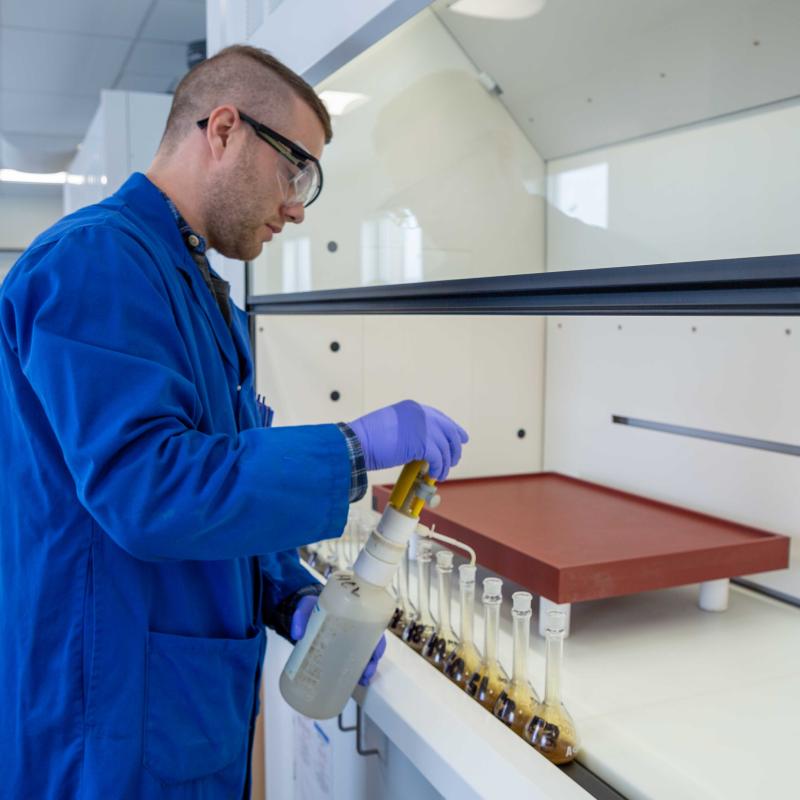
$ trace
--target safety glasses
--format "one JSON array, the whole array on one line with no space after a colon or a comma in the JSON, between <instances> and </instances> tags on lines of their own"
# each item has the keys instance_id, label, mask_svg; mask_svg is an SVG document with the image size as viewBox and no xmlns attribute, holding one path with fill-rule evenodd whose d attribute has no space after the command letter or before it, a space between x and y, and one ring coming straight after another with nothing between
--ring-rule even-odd
<instances>
[{"instance_id":1,"label":"safety glasses","mask_svg":"<svg viewBox=\"0 0 800 800\"><path fill-rule=\"evenodd\" d=\"M267 126L237 110L241 120L252 127L258 137L267 143L292 165L292 173L287 179L288 185L286 202L291 205L300 204L307 208L319 197L323 183L322 170L318 159L293 142ZM206 129L208 122L208 117L197 122L199 129Z\"/></svg>"}]
</instances>

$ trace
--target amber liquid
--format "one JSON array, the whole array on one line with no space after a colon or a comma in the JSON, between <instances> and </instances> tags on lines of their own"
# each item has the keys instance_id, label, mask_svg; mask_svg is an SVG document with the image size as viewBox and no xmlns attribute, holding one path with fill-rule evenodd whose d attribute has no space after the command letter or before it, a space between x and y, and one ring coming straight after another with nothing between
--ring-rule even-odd
<instances>
[{"instance_id":1,"label":"amber liquid","mask_svg":"<svg viewBox=\"0 0 800 800\"><path fill-rule=\"evenodd\" d=\"M454 638L449 638L446 636L439 636L438 632L434 632L423 647L422 654L425 659L440 670L444 669L451 655L458 645L458 640Z\"/></svg>"},{"instance_id":2,"label":"amber liquid","mask_svg":"<svg viewBox=\"0 0 800 800\"><path fill-rule=\"evenodd\" d=\"M532 718L537 702L531 687L526 683L518 684L512 681L503 688L498 697L493 710L495 716L519 735L523 737L527 722Z\"/></svg>"},{"instance_id":3,"label":"amber liquid","mask_svg":"<svg viewBox=\"0 0 800 800\"><path fill-rule=\"evenodd\" d=\"M388 626L388 630L395 635L402 638L404 631L409 624L410 621L405 611L401 608L396 608Z\"/></svg>"},{"instance_id":4,"label":"amber liquid","mask_svg":"<svg viewBox=\"0 0 800 800\"><path fill-rule=\"evenodd\" d=\"M416 621L412 621L405 629L402 634L403 640L416 652L421 653L426 643L431 637L435 630L435 626L431 624L426 624Z\"/></svg>"},{"instance_id":5,"label":"amber liquid","mask_svg":"<svg viewBox=\"0 0 800 800\"><path fill-rule=\"evenodd\" d=\"M574 728L570 720L565 717L556 709L549 709L545 706L539 706L537 711L525 726L524 737L532 746L554 764L563 764L572 761L578 753L577 739Z\"/></svg>"},{"instance_id":6,"label":"amber liquid","mask_svg":"<svg viewBox=\"0 0 800 800\"><path fill-rule=\"evenodd\" d=\"M480 664L477 669L472 673L467 682L465 689L468 694L479 702L483 707L492 712L502 691L509 678L497 668L491 667L487 670Z\"/></svg>"},{"instance_id":7,"label":"amber liquid","mask_svg":"<svg viewBox=\"0 0 800 800\"><path fill-rule=\"evenodd\" d=\"M466 690L468 682L480 663L481 657L474 645L461 643L451 654L446 663L443 671L446 676L461 688Z\"/></svg>"}]
</instances>

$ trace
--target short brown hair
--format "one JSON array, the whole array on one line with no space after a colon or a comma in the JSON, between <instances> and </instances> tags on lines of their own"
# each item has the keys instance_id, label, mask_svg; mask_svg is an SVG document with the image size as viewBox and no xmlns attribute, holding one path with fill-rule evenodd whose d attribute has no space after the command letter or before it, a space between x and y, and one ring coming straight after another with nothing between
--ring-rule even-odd
<instances>
[{"instance_id":1,"label":"short brown hair","mask_svg":"<svg viewBox=\"0 0 800 800\"><path fill-rule=\"evenodd\" d=\"M325 142L329 143L332 137L332 128L328 111L313 89L303 78L266 51L249 45L232 45L194 66L182 79L176 87L171 108L160 146L170 149L192 129L198 120L206 116L217 106L229 103L257 117L266 115L262 122L277 128L287 115L290 98L294 95L305 103L314 111L325 132Z\"/></svg>"}]
</instances>

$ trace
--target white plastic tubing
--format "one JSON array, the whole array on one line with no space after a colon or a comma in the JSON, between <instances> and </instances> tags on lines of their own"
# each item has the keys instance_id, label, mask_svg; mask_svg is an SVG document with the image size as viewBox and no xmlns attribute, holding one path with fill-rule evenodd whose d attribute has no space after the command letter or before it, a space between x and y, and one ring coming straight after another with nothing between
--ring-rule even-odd
<instances>
[{"instance_id":1,"label":"white plastic tubing","mask_svg":"<svg viewBox=\"0 0 800 800\"><path fill-rule=\"evenodd\" d=\"M440 533L436 532L434 523L431 529L419 523L416 533L420 536L442 542L459 549L467 553L469 557L471 566L476 564L476 555L475 550L468 545L453 538Z\"/></svg>"}]
</instances>

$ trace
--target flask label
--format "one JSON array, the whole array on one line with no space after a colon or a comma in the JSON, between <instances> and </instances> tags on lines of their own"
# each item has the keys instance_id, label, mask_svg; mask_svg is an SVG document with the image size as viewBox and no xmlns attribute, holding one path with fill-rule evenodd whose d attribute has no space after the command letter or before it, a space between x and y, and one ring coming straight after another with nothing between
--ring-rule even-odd
<instances>
[{"instance_id":1,"label":"flask label","mask_svg":"<svg viewBox=\"0 0 800 800\"><path fill-rule=\"evenodd\" d=\"M545 753L552 751L555 747L560 734L559 726L549 722L537 715L532 718L527 726L527 732L529 740L535 747Z\"/></svg>"},{"instance_id":2,"label":"flask label","mask_svg":"<svg viewBox=\"0 0 800 800\"><path fill-rule=\"evenodd\" d=\"M406 633L405 640L413 644L422 645L423 643L423 636L426 626L423 624L413 624L407 629Z\"/></svg>"},{"instance_id":3,"label":"flask label","mask_svg":"<svg viewBox=\"0 0 800 800\"><path fill-rule=\"evenodd\" d=\"M317 637L324 622L327 616L326 611L320 607L319 602L317 602L309 619L306 630L302 638L296 644L293 651L288 660L284 670L287 676L290 680L294 680L305 659L306 655Z\"/></svg>"}]
</instances>

